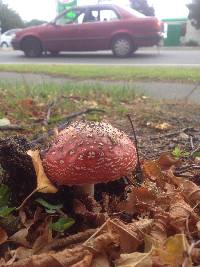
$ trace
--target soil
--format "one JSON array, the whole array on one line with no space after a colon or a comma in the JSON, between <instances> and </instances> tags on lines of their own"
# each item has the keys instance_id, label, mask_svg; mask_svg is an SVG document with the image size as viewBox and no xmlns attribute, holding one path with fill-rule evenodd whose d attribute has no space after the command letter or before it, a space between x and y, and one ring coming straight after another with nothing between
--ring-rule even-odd
<instances>
[{"instance_id":1,"label":"soil","mask_svg":"<svg viewBox=\"0 0 200 267\"><path fill-rule=\"evenodd\" d=\"M134 111L131 115L134 124L140 156L147 159L157 157L162 153L166 151L172 151L177 146L178 146L185 151L191 152L200 150L200 105L188 104L181 102L166 101L162 102L140 101L136 100L134 104ZM121 118L112 118L111 120L116 126L125 131L133 138L133 131L129 122L125 116ZM166 129L155 129L163 126L161 125L167 122Z\"/></svg>"}]
</instances>

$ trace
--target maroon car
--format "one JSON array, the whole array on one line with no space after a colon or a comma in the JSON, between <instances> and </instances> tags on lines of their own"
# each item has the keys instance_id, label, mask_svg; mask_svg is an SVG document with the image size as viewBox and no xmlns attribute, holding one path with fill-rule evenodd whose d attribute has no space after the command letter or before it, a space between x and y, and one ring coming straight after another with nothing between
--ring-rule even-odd
<instances>
[{"instance_id":1,"label":"maroon car","mask_svg":"<svg viewBox=\"0 0 200 267\"><path fill-rule=\"evenodd\" d=\"M128 56L134 52L140 47L145 47L159 44L161 37L161 26L159 21L154 17L147 17L136 11L128 7L123 7L116 5L105 4L101 5L96 5L75 7L64 12L57 17L53 22L39 26L27 28L17 33L15 38L12 41L12 45L15 50L22 50L27 57L37 57L41 56L43 52L49 52L54 55L59 53L61 51L87 51L108 50L112 50L114 54L119 57L124 57Z\"/></svg>"}]
</instances>

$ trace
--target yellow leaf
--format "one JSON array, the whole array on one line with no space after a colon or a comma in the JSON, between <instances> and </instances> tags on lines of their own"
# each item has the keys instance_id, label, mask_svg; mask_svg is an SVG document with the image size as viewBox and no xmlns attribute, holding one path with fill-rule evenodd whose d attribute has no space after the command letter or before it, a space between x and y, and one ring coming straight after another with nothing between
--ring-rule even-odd
<instances>
[{"instance_id":1,"label":"yellow leaf","mask_svg":"<svg viewBox=\"0 0 200 267\"><path fill-rule=\"evenodd\" d=\"M188 244L186 238L184 234L178 234L174 236L168 238L164 246L165 247L155 248L153 250L153 254L157 256L159 259L161 264L170 266L177 267L181 266L185 258L185 255L188 249Z\"/></svg>"},{"instance_id":2,"label":"yellow leaf","mask_svg":"<svg viewBox=\"0 0 200 267\"><path fill-rule=\"evenodd\" d=\"M149 267L153 266L152 260L151 257L151 252L149 253L142 253L134 252L136 253L127 254L123 254L121 255L119 260L116 261L116 267Z\"/></svg>"},{"instance_id":3,"label":"yellow leaf","mask_svg":"<svg viewBox=\"0 0 200 267\"><path fill-rule=\"evenodd\" d=\"M42 163L38 149L34 151L30 150L26 152L32 159L32 160L35 170L37 178L37 191L43 193L56 193L58 190L51 182L46 175L43 168Z\"/></svg>"}]
</instances>

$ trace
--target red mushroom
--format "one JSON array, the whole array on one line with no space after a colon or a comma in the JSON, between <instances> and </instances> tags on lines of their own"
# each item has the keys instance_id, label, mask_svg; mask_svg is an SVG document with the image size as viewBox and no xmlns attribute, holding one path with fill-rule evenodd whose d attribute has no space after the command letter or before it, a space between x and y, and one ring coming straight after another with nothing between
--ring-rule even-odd
<instances>
[{"instance_id":1,"label":"red mushroom","mask_svg":"<svg viewBox=\"0 0 200 267\"><path fill-rule=\"evenodd\" d=\"M59 185L85 185L87 192L91 191L91 185L98 183L107 182L118 179L123 176L127 175L136 168L137 162L136 149L133 143L125 133L113 127L111 124L103 122L81 122L73 122L69 127L60 132L51 146L44 156L42 161L45 172L49 179Z\"/></svg>"}]
</instances>

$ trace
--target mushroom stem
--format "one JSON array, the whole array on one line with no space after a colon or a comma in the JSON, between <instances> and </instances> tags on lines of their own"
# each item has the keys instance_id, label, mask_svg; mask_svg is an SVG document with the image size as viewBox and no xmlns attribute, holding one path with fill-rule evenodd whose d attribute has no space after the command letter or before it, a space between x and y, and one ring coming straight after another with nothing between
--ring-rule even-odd
<instances>
[{"instance_id":1,"label":"mushroom stem","mask_svg":"<svg viewBox=\"0 0 200 267\"><path fill-rule=\"evenodd\" d=\"M90 196L94 197L94 184L85 184L81 186L81 191L84 193L89 195Z\"/></svg>"}]
</instances>

